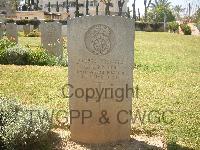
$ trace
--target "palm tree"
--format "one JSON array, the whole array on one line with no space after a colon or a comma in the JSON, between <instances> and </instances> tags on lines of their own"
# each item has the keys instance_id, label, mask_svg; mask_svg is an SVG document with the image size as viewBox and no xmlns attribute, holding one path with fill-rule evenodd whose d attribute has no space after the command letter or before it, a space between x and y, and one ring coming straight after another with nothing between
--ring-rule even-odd
<instances>
[{"instance_id":1,"label":"palm tree","mask_svg":"<svg viewBox=\"0 0 200 150\"><path fill-rule=\"evenodd\" d=\"M170 8L171 4L172 3L167 0L155 0L155 2L153 3L151 3L152 8L160 8L160 7L164 8L168 9L166 8Z\"/></svg>"},{"instance_id":2,"label":"palm tree","mask_svg":"<svg viewBox=\"0 0 200 150\"><path fill-rule=\"evenodd\" d=\"M180 20L181 18L181 13L186 10L184 9L186 8L182 8L182 5L176 5L173 9L174 12L177 20Z\"/></svg>"}]
</instances>

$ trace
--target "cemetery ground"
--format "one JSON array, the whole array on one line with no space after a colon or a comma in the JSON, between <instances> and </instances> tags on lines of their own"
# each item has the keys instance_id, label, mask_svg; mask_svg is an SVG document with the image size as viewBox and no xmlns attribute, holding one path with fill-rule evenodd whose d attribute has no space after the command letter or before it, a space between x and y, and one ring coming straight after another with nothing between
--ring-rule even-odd
<instances>
[{"instance_id":1,"label":"cemetery ground","mask_svg":"<svg viewBox=\"0 0 200 150\"><path fill-rule=\"evenodd\" d=\"M200 84L200 37L196 36L188 36L166 33L158 33L136 32L135 51L134 87L138 84L138 97L134 97L133 102L133 116L137 118L132 127L132 137L141 136L157 138L161 139L166 144L164 147L168 146L168 149L193 149L200 149ZM27 66L5 65L0 65L0 96L16 99L22 104L27 106L46 109L64 110L68 110L68 100L62 96L62 88L67 82L67 67L53 66ZM19 43L22 45L36 46L40 44L40 38L35 38L19 37ZM121 150L123 145L112 145L110 146ZM65 129L68 127L60 125ZM80 147L84 148L84 145L79 145ZM73 143L69 146L74 146Z\"/></svg>"}]
</instances>

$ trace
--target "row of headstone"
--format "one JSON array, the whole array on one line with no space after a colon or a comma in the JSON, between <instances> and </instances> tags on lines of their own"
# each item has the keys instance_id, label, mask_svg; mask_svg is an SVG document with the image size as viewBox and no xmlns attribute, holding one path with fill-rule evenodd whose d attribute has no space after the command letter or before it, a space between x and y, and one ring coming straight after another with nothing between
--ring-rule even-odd
<instances>
[{"instance_id":1,"label":"row of headstone","mask_svg":"<svg viewBox=\"0 0 200 150\"><path fill-rule=\"evenodd\" d=\"M52 22L45 23L45 22L41 24L41 43L43 47L49 54L62 58L63 48L62 30L62 23ZM17 43L18 43L18 34L17 25L14 23L7 23L6 26L6 30L7 38L11 41ZM27 35L31 32L31 30L30 25L25 25L23 26L24 34ZM4 38L3 37L3 24L0 24L0 39Z\"/></svg>"}]
</instances>

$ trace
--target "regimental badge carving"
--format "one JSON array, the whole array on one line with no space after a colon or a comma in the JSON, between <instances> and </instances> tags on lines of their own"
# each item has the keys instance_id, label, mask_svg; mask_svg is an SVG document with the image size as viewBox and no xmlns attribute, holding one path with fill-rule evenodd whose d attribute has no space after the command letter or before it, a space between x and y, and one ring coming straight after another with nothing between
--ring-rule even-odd
<instances>
[{"instance_id":1,"label":"regimental badge carving","mask_svg":"<svg viewBox=\"0 0 200 150\"><path fill-rule=\"evenodd\" d=\"M112 51L114 47L116 42L114 33L110 27L106 25L101 24L97 24L89 28L85 35L85 44L88 51L95 55L106 55Z\"/></svg>"}]
</instances>

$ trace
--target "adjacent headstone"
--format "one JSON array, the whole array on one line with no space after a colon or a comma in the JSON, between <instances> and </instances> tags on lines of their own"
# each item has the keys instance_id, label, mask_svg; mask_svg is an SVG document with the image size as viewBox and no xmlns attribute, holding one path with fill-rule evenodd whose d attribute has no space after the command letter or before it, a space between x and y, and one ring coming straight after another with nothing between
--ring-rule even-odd
<instances>
[{"instance_id":1,"label":"adjacent headstone","mask_svg":"<svg viewBox=\"0 0 200 150\"><path fill-rule=\"evenodd\" d=\"M62 31L62 24L57 22L45 22L40 25L41 37L41 42L43 46L47 51L50 54L60 58L63 56L63 48Z\"/></svg>"},{"instance_id":2,"label":"adjacent headstone","mask_svg":"<svg viewBox=\"0 0 200 150\"><path fill-rule=\"evenodd\" d=\"M24 35L26 36L31 32L31 28L29 24L25 25L23 25Z\"/></svg>"},{"instance_id":3,"label":"adjacent headstone","mask_svg":"<svg viewBox=\"0 0 200 150\"><path fill-rule=\"evenodd\" d=\"M63 37L67 37L67 25L62 25L62 35Z\"/></svg>"},{"instance_id":4,"label":"adjacent headstone","mask_svg":"<svg viewBox=\"0 0 200 150\"><path fill-rule=\"evenodd\" d=\"M3 37L4 30L3 27L3 23L0 22L0 41Z\"/></svg>"},{"instance_id":5,"label":"adjacent headstone","mask_svg":"<svg viewBox=\"0 0 200 150\"><path fill-rule=\"evenodd\" d=\"M85 143L96 144L126 140L130 139L131 123L131 119L133 86L133 62L134 40L134 20L117 16L84 16L86 17L76 18L68 21L68 53L69 65L68 72L69 94L70 120L71 125L70 126L72 140L73 140Z\"/></svg>"},{"instance_id":6,"label":"adjacent headstone","mask_svg":"<svg viewBox=\"0 0 200 150\"><path fill-rule=\"evenodd\" d=\"M11 41L17 43L18 43L18 36L17 25L14 23L7 23L6 26L6 30L7 38Z\"/></svg>"}]
</instances>

